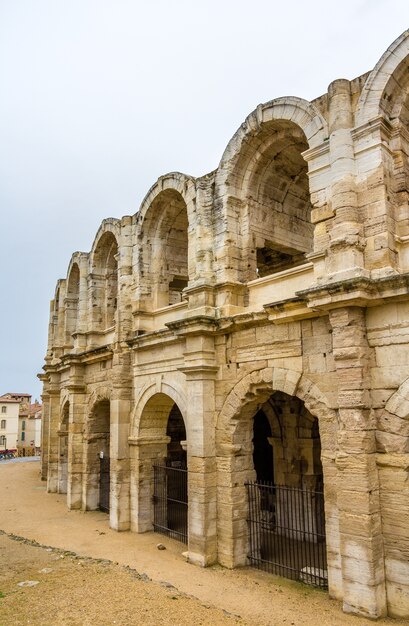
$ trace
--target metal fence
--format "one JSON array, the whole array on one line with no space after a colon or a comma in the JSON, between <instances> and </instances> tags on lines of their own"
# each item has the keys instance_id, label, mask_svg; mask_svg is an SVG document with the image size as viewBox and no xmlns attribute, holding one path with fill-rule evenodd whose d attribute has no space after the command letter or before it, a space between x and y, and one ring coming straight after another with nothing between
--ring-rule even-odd
<instances>
[{"instance_id":1,"label":"metal fence","mask_svg":"<svg viewBox=\"0 0 409 626\"><path fill-rule=\"evenodd\" d=\"M327 572L325 530L324 501L323 492L257 482L248 482L246 486L248 498L248 519L250 539L249 560L252 566L281 576L327 589Z\"/></svg>"},{"instance_id":2,"label":"metal fence","mask_svg":"<svg viewBox=\"0 0 409 626\"><path fill-rule=\"evenodd\" d=\"M107 456L103 456L100 460L100 471L99 494L99 509L104 512L109 513L110 507L110 458Z\"/></svg>"},{"instance_id":3,"label":"metal fence","mask_svg":"<svg viewBox=\"0 0 409 626\"><path fill-rule=\"evenodd\" d=\"M188 500L187 481L188 473L186 468L176 468L163 465L154 465L154 494L153 498L154 510L154 531L178 540L187 544L188 540Z\"/></svg>"}]
</instances>

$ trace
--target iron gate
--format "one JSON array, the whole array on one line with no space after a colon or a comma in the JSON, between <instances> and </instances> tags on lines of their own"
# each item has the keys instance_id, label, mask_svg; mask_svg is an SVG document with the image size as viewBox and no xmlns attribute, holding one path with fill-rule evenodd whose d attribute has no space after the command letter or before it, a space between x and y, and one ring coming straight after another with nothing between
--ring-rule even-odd
<instances>
[{"instance_id":1,"label":"iron gate","mask_svg":"<svg viewBox=\"0 0 409 626\"><path fill-rule=\"evenodd\" d=\"M248 520L250 540L249 559L251 566L288 578L327 589L327 574L324 505L323 492L306 489L274 485L267 483L252 482L246 484L248 499Z\"/></svg>"},{"instance_id":2,"label":"iron gate","mask_svg":"<svg viewBox=\"0 0 409 626\"><path fill-rule=\"evenodd\" d=\"M187 485L187 469L170 467L165 465L154 465L154 494L153 498L154 508L154 531L178 540L184 543L188 542L188 508Z\"/></svg>"},{"instance_id":3,"label":"iron gate","mask_svg":"<svg viewBox=\"0 0 409 626\"><path fill-rule=\"evenodd\" d=\"M99 494L99 509L104 512L109 513L110 503L110 458L104 455L100 460L100 471Z\"/></svg>"}]
</instances>

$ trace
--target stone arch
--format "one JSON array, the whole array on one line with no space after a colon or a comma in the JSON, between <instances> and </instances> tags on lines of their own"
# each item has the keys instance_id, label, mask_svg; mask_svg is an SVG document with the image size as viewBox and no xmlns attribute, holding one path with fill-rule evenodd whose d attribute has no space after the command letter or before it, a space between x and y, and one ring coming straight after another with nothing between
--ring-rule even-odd
<instances>
[{"instance_id":1,"label":"stone arch","mask_svg":"<svg viewBox=\"0 0 409 626\"><path fill-rule=\"evenodd\" d=\"M87 401L88 409L87 414L89 415L92 411L96 404L104 400L109 401L111 400L111 391L110 387L106 386L101 386L103 387L99 387L91 392L88 398L88 403Z\"/></svg>"},{"instance_id":2,"label":"stone arch","mask_svg":"<svg viewBox=\"0 0 409 626\"><path fill-rule=\"evenodd\" d=\"M384 409L379 411L377 422L377 429L376 433L377 447L378 452L394 453L405 454L409 454L409 376L402 383L399 387L390 397L386 404Z\"/></svg>"},{"instance_id":3,"label":"stone arch","mask_svg":"<svg viewBox=\"0 0 409 626\"><path fill-rule=\"evenodd\" d=\"M298 98L280 98L259 106L248 117L230 141L222 157L216 176L216 200L222 207L218 219L227 224L227 228L220 223L216 229L224 233L217 253L219 273L223 266L228 267L230 278L244 282L295 266L305 262L305 255L312 252L314 231L310 216L312 207L308 175L308 164L303 155L305 151L323 143L329 136L326 122L314 105Z\"/></svg>"},{"instance_id":4,"label":"stone arch","mask_svg":"<svg viewBox=\"0 0 409 626\"><path fill-rule=\"evenodd\" d=\"M360 126L384 113L389 117L399 117L402 104L402 96L408 98L409 86L409 80L403 76L408 73L409 55L409 30L406 30L394 41L382 56L367 78L358 102L355 119L356 126Z\"/></svg>"},{"instance_id":5,"label":"stone arch","mask_svg":"<svg viewBox=\"0 0 409 626\"><path fill-rule=\"evenodd\" d=\"M329 134L327 122L315 106L306 100L295 97L281 97L260 105L250 113L229 142L222 156L219 166L216 181L217 186L231 185L231 172L244 146L260 133L265 125L280 121L292 123L300 128L304 134L309 148L317 147L327 139Z\"/></svg>"},{"instance_id":6,"label":"stone arch","mask_svg":"<svg viewBox=\"0 0 409 626\"><path fill-rule=\"evenodd\" d=\"M323 444L322 449L327 451L335 449L336 443L334 436L336 432L337 419L335 410L329 407L325 397L316 385L300 372L294 370L275 367L256 370L245 376L235 385L228 395L218 416L216 430L216 444L223 446L223 440L227 432L233 432L238 413L244 408L246 414L250 415L269 398L274 391L281 391L290 396L295 396L302 400L309 411L318 418L320 426L320 434Z\"/></svg>"},{"instance_id":7,"label":"stone arch","mask_svg":"<svg viewBox=\"0 0 409 626\"><path fill-rule=\"evenodd\" d=\"M155 200L163 191L170 190L178 192L183 198L186 204L188 211L188 218L189 224L192 224L195 214L195 207L196 187L194 178L179 172L171 172L162 176L153 184L144 198L137 214L137 219L139 224L143 224L146 218L147 213Z\"/></svg>"},{"instance_id":8,"label":"stone arch","mask_svg":"<svg viewBox=\"0 0 409 626\"><path fill-rule=\"evenodd\" d=\"M186 418L186 404L183 394L174 386L160 380L155 383L148 384L142 389L136 402L131 424L131 435L129 439L131 464L131 529L137 532L145 532L154 528L154 508L153 504L154 484L154 465L158 464L162 466L166 464L172 437L168 435L168 423L172 410L177 407L184 423L186 434L188 430ZM167 518L163 520L163 528L168 527ZM167 480L163 481L165 491L169 487L170 483L166 486Z\"/></svg>"},{"instance_id":9,"label":"stone arch","mask_svg":"<svg viewBox=\"0 0 409 626\"><path fill-rule=\"evenodd\" d=\"M160 177L152 187L143 201L137 217L139 243L136 273L139 282L137 293L141 306L151 310L181 302L183 290L195 276L195 253L194 230L196 207L195 199L196 195L195 180L177 172Z\"/></svg>"},{"instance_id":10,"label":"stone arch","mask_svg":"<svg viewBox=\"0 0 409 626\"><path fill-rule=\"evenodd\" d=\"M116 315L118 292L118 270L119 248L119 234L120 222L111 218L103 221L94 241L90 257L91 302L92 330L105 330L112 327L115 323L116 319Z\"/></svg>"},{"instance_id":11,"label":"stone arch","mask_svg":"<svg viewBox=\"0 0 409 626\"><path fill-rule=\"evenodd\" d=\"M320 390L318 386L299 371L276 367L256 369L238 381L228 395L217 418L216 435L216 446L218 481L218 536L222 538L223 546L223 553L219 553L219 560L222 565L233 567L247 564L249 534L247 525L248 509L245 482L255 478L255 471L253 463L250 424L255 414L264 405L274 392L279 391L287 396L299 398L310 413L318 419L321 441L321 456L324 478L325 503L327 522L332 528L329 549L336 553L339 544L336 494L331 486L331 480L326 481L327 475L334 476L331 472L335 457L337 421L336 412L330 408L324 394Z\"/></svg>"},{"instance_id":12,"label":"stone arch","mask_svg":"<svg viewBox=\"0 0 409 626\"><path fill-rule=\"evenodd\" d=\"M148 383L142 388L136 400L131 420L130 431L130 438L136 438L142 436L141 429L141 421L144 410L150 400L155 396L159 394L162 394L170 398L179 408L185 423L186 431L188 432L186 399L181 388L174 384L171 385L165 381L159 381L161 382Z\"/></svg>"}]
</instances>

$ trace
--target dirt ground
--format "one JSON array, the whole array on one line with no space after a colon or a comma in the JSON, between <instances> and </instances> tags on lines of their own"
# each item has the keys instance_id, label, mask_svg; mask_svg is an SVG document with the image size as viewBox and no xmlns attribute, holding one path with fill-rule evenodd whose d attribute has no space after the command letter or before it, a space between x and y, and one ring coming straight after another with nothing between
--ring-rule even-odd
<instances>
[{"instance_id":1,"label":"dirt ground","mask_svg":"<svg viewBox=\"0 0 409 626\"><path fill-rule=\"evenodd\" d=\"M373 621L343 614L340 603L329 599L325 592L248 568L231 571L218 566L204 569L188 564L182 556L185 546L173 540L154 534L118 533L108 528L108 515L100 512L67 511L63 496L46 493L45 484L39 480L39 462L0 463L0 626L29 624L33 626L85 626L92 624L128 626L139 625L231 625L238 624L252 626L368 626ZM383 625L408 626L407 621L385 619L376 622ZM28 581L36 581L34 586L18 586ZM156 546L161 541L167 549L159 551Z\"/></svg>"}]
</instances>

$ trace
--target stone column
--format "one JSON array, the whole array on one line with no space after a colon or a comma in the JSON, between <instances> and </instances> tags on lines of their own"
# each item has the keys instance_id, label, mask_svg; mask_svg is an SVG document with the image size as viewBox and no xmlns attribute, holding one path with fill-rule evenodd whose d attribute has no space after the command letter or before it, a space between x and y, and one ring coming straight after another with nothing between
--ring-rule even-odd
<instances>
[{"instance_id":1,"label":"stone column","mask_svg":"<svg viewBox=\"0 0 409 626\"><path fill-rule=\"evenodd\" d=\"M130 412L131 408L130 400L118 397L111 400L110 453L110 527L118 531L129 530L130 526L130 482L128 442Z\"/></svg>"},{"instance_id":2,"label":"stone column","mask_svg":"<svg viewBox=\"0 0 409 626\"><path fill-rule=\"evenodd\" d=\"M105 303L105 276L93 272L88 275L88 332L103 330L103 324L105 313L104 309Z\"/></svg>"},{"instance_id":3,"label":"stone column","mask_svg":"<svg viewBox=\"0 0 409 626\"><path fill-rule=\"evenodd\" d=\"M354 147L351 132L353 118L351 102L350 85L348 80L341 79L333 82L328 88L329 102L330 158L331 164L331 202L334 215L330 236L328 263L328 273L332 275L335 281L362 275L364 264L363 252L364 248L363 227L359 214L356 190L356 183Z\"/></svg>"},{"instance_id":4,"label":"stone column","mask_svg":"<svg viewBox=\"0 0 409 626\"><path fill-rule=\"evenodd\" d=\"M135 532L141 533L153 530L153 489L154 485L153 480L153 465L164 461L167 453L167 445L170 441L170 436L153 435L152 436L132 437L129 438L130 452L130 477L131 487L130 491L131 507L131 530Z\"/></svg>"},{"instance_id":5,"label":"stone column","mask_svg":"<svg viewBox=\"0 0 409 626\"><path fill-rule=\"evenodd\" d=\"M82 491L83 473L84 469L83 464L83 445L84 427L86 416L86 410L87 406L85 389L80 388L76 389L71 389L69 400L70 404L68 441L68 469L67 492L67 505L70 510L81 509L82 505Z\"/></svg>"},{"instance_id":6,"label":"stone column","mask_svg":"<svg viewBox=\"0 0 409 626\"><path fill-rule=\"evenodd\" d=\"M59 450L58 453L58 485L57 492L61 494L67 494L68 458L68 430L62 429L58 431ZM67 426L68 429L68 423Z\"/></svg>"},{"instance_id":7,"label":"stone column","mask_svg":"<svg viewBox=\"0 0 409 626\"><path fill-rule=\"evenodd\" d=\"M128 347L122 343L118 345L113 354L112 379L112 396L110 406L110 527L120 531L129 530L130 526L130 466L128 441L132 398L131 365L131 356ZM117 321L117 337L127 332L122 327L123 319ZM120 309L125 308L125 301L120 299L121 304ZM125 274L125 281L129 275ZM124 285L122 291L126 290Z\"/></svg>"},{"instance_id":8,"label":"stone column","mask_svg":"<svg viewBox=\"0 0 409 626\"><path fill-rule=\"evenodd\" d=\"M188 489L188 558L190 562L204 566L211 565L217 561L217 536L216 531L217 509L216 499L217 481L215 449L215 430L214 426L215 404L215 388L214 381L217 368L209 365L195 365L183 368L187 380L187 419ZM202 349L206 350L208 343L214 344L213 338L209 337L201 338L193 338L203 344Z\"/></svg>"},{"instance_id":9,"label":"stone column","mask_svg":"<svg viewBox=\"0 0 409 626\"><path fill-rule=\"evenodd\" d=\"M406 229L407 211L407 149L406 140L400 132L395 119L391 124L389 120L380 116L352 131L357 175L357 190L360 201L360 213L365 216L365 260L366 268L371 270L372 277L380 278L397 272L399 266L404 270L407 245ZM404 236L402 240L399 236L401 232ZM397 252L400 247L399 262ZM403 225L403 231L399 230Z\"/></svg>"},{"instance_id":10,"label":"stone column","mask_svg":"<svg viewBox=\"0 0 409 626\"><path fill-rule=\"evenodd\" d=\"M247 519L248 515L249 499L246 491L245 482L256 480L256 473L253 466L252 451L252 431L247 422L237 439L241 443L234 443L227 432L225 441L218 441L218 479L217 483L218 503L217 527L218 547L218 560L221 565L230 568L247 565L247 560L250 544ZM259 537L255 536L252 547L257 553L259 549Z\"/></svg>"},{"instance_id":11,"label":"stone column","mask_svg":"<svg viewBox=\"0 0 409 626\"><path fill-rule=\"evenodd\" d=\"M41 379L44 383L44 391L42 395L42 399L43 407L42 411L41 450L41 480L46 481L48 474L48 451L49 429L49 422L50 418L49 411L50 404L48 392L46 390L47 386L45 380Z\"/></svg>"},{"instance_id":12,"label":"stone column","mask_svg":"<svg viewBox=\"0 0 409 626\"><path fill-rule=\"evenodd\" d=\"M383 543L381 524L379 481L376 460L375 428L370 407L370 386L369 371L370 351L366 336L365 310L360 307L346 307L330 311L330 320L333 330L333 350L338 376L338 395L339 417L338 448L336 462L338 473L338 503L340 519L340 542L343 588L343 607L346 612L352 612L375 618L386 614L386 603Z\"/></svg>"},{"instance_id":13,"label":"stone column","mask_svg":"<svg viewBox=\"0 0 409 626\"><path fill-rule=\"evenodd\" d=\"M76 338L75 347L80 351L84 350L86 346L87 320L90 309L88 303L88 266L89 254L81 253L79 260L79 272L80 274L79 285L78 304L77 313Z\"/></svg>"},{"instance_id":14,"label":"stone column","mask_svg":"<svg viewBox=\"0 0 409 626\"><path fill-rule=\"evenodd\" d=\"M58 492L58 467L59 439L58 430L60 418L60 389L50 388L48 393L49 417L48 458L47 489L48 492Z\"/></svg>"}]
</instances>

